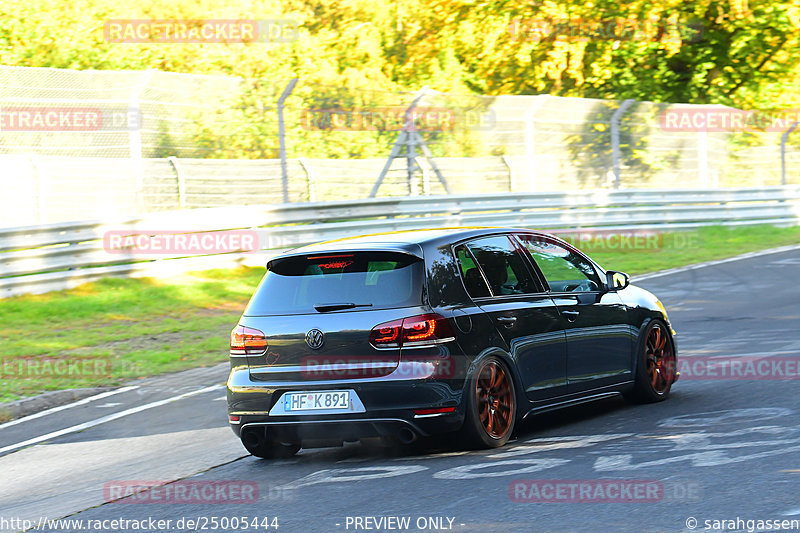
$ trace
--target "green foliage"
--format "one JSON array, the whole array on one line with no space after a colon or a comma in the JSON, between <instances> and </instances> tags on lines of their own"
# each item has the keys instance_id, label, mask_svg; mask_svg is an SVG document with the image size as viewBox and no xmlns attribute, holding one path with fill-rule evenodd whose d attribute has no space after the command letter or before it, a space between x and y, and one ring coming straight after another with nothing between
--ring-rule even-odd
<instances>
[{"instance_id":1,"label":"green foliage","mask_svg":"<svg viewBox=\"0 0 800 533\"><path fill-rule=\"evenodd\" d=\"M8 2L0 6L0 46L3 64L82 69L159 69L168 71L235 75L251 79L286 80L297 75L307 84L390 91L415 90L426 84L440 91L498 94L550 93L555 95L679 102L732 104L747 108L763 104L761 97L797 75L799 5L790 1L665 0L657 3L571 0L537 3L502 0L489 0L480 4L465 0L344 1L294 0L284 3L261 0L226 5L213 2L147 0L134 5L107 0L40 0L36 2ZM114 19L224 19L290 19L298 23L297 39L289 42L210 44L120 44L105 42L104 25Z\"/></svg>"},{"instance_id":2,"label":"green foliage","mask_svg":"<svg viewBox=\"0 0 800 533\"><path fill-rule=\"evenodd\" d=\"M208 0L146 0L134 4L105 0L40 0L36 2L7 2L0 5L0 62L7 65L88 69L153 69L200 74L222 74L242 77L247 85L232 107L204 100L205 114L196 118L192 139L206 157L276 157L274 108L279 92L290 78L299 77L301 84L287 103L287 121L300 122L309 109L360 109L373 106L404 106L422 86L455 94L541 94L609 99L730 105L746 109L774 109L796 106L800 68L795 58L800 54L800 6L794 0L664 0L660 1L564 0L531 3L514 0L370 0L292 0L280 3L269 0L222 4ZM117 19L284 19L297 23L296 39L285 42L186 44L151 43L119 44L105 41L105 23ZM288 147L323 157L384 156L394 137L394 131L378 129L341 133L319 128L293 128ZM435 153L468 155L482 153L482 144L473 131L461 130L431 134ZM175 148L185 144L166 130L159 132L169 155L183 155Z\"/></svg>"}]
</instances>

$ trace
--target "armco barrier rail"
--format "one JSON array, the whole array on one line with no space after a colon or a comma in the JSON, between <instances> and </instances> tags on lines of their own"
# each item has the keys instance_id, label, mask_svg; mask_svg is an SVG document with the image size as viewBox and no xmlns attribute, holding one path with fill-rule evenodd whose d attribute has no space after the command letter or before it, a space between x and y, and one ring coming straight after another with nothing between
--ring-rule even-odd
<instances>
[{"instance_id":1,"label":"armco barrier rail","mask_svg":"<svg viewBox=\"0 0 800 533\"><path fill-rule=\"evenodd\" d=\"M508 226L545 229L678 229L717 224L730 225L765 224L795 225L800 221L800 186L738 189L594 190L572 192L390 198L348 201L185 210L158 214L135 220L78 222L4 229L0 229L0 297L30 293L39 293L66 288L107 276L160 276L183 271L234 266L238 264L264 265L267 257L281 250L313 242L353 235L410 229L464 226ZM190 233L253 228L258 233L260 251L253 253L234 253L188 257L169 255L147 257L106 252L102 239L108 231L123 231L137 234L151 232Z\"/></svg>"}]
</instances>

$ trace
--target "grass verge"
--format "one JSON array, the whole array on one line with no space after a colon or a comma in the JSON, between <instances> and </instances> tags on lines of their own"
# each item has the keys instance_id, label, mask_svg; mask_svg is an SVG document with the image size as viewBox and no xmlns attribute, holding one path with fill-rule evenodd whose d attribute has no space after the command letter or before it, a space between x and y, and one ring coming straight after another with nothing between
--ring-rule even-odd
<instances>
[{"instance_id":1,"label":"grass verge","mask_svg":"<svg viewBox=\"0 0 800 533\"><path fill-rule=\"evenodd\" d=\"M136 378L226 361L229 334L264 272L264 268L239 268L190 273L170 279L108 279L84 285L72 290L0 300L0 403L47 391L71 388L113 385ZM691 231L660 234L644 232L629 237L600 232L575 234L570 239L603 266L635 275L800 242L800 227L778 228L768 225L741 228L709 227Z\"/></svg>"}]
</instances>

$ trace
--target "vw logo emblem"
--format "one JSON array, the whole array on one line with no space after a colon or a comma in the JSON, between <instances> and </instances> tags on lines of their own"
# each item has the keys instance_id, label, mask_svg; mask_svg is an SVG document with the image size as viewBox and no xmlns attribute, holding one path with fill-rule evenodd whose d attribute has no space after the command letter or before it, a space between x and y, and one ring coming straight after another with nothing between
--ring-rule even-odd
<instances>
[{"instance_id":1,"label":"vw logo emblem","mask_svg":"<svg viewBox=\"0 0 800 533\"><path fill-rule=\"evenodd\" d=\"M305 340L309 347L313 349L319 349L323 346L324 342L324 336L323 332L316 328L308 331L305 337Z\"/></svg>"}]
</instances>

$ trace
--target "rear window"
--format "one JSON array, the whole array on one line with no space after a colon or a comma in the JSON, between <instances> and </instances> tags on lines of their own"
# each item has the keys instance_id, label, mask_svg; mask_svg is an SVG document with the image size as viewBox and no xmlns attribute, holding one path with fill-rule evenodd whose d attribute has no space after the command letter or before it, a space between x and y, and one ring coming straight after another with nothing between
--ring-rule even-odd
<instances>
[{"instance_id":1,"label":"rear window","mask_svg":"<svg viewBox=\"0 0 800 533\"><path fill-rule=\"evenodd\" d=\"M244 313L249 316L277 315L328 312L349 309L383 309L421 305L423 297L424 265L421 259L406 254L387 252L354 252L291 257L273 261Z\"/></svg>"}]
</instances>

